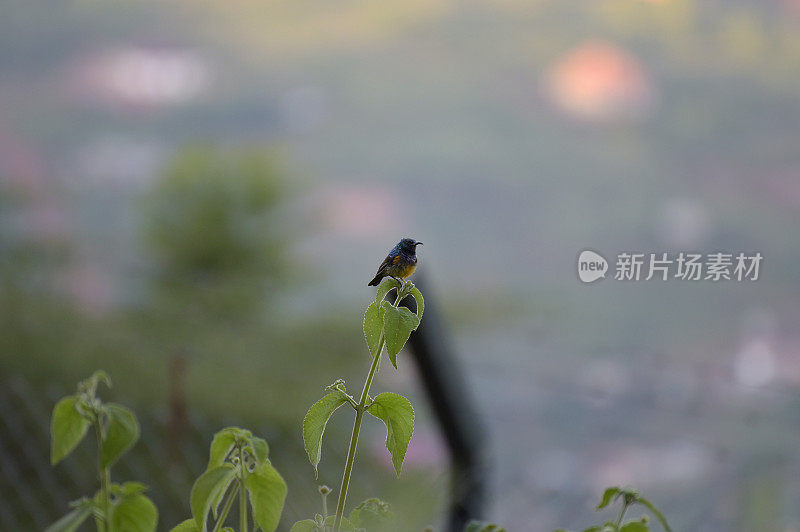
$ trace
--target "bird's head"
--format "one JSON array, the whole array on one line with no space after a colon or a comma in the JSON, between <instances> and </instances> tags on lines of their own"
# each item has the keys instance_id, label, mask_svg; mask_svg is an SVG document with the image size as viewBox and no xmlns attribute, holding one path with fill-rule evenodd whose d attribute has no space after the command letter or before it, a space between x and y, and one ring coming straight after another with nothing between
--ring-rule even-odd
<instances>
[{"instance_id":1,"label":"bird's head","mask_svg":"<svg viewBox=\"0 0 800 532\"><path fill-rule=\"evenodd\" d=\"M415 253L416 246L424 244L423 243L410 238L405 238L400 241L399 245L400 249L406 252L411 254Z\"/></svg>"}]
</instances>

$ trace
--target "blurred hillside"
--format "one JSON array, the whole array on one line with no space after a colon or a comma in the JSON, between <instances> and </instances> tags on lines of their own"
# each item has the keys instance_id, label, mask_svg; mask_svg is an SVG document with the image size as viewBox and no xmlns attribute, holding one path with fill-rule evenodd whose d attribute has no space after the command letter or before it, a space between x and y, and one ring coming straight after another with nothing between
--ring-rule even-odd
<instances>
[{"instance_id":1,"label":"blurred hillside","mask_svg":"<svg viewBox=\"0 0 800 532\"><path fill-rule=\"evenodd\" d=\"M800 339L795 322L800 308L800 154L796 148L800 104L800 6L795 0L751 1L386 1L160 2L60 2L8 0L0 21L0 201L3 290L0 371L70 386L96 367L117 368L118 392L142 404L161 404L168 395L170 362L187 356L186 391L190 405L220 419L226 414L296 426L306 406L337 376L360 380L360 309L372 294L365 285L384 253L403 235L422 239L421 266L445 304L457 348L489 420L496 464L493 514L513 530L548 530L586 524L597 487L614 482L639 484L664 505L677 530L800 530L796 406L800 381ZM269 158L269 171L282 191L266 219L233 216L256 235L268 235L274 255L248 255L223 275L239 279L209 287L204 276L164 268L164 257L189 239L152 237L153 208L180 214L164 184L188 144L219 154L247 148ZM622 251L762 252L763 275L756 283L608 282L583 287L575 278L575 256L587 247L611 257ZM434 426L421 433L420 463L440 460ZM414 371L407 367L397 376L383 370L393 386L415 390ZM202 208L196 226L218 227ZM230 295L235 308L222 308L219 289ZM230 248L216 248L216 258L231 259ZM226 382L217 396L213 377Z\"/></svg>"}]
</instances>

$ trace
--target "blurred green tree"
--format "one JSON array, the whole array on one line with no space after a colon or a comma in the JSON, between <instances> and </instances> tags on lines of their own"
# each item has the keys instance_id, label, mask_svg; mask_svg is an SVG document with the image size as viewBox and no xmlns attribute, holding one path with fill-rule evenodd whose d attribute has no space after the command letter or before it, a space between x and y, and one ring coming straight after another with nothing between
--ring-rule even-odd
<instances>
[{"instance_id":1,"label":"blurred green tree","mask_svg":"<svg viewBox=\"0 0 800 532\"><path fill-rule=\"evenodd\" d=\"M237 317L252 311L264 302L268 289L282 279L287 271L285 229L274 211L285 195L285 188L275 158L253 150L223 151L208 147L190 147L179 153L146 197L146 214L145 231L148 248L155 260L159 305L174 303L186 310L188 303L199 305L203 312L220 313Z\"/></svg>"},{"instance_id":2,"label":"blurred green tree","mask_svg":"<svg viewBox=\"0 0 800 532\"><path fill-rule=\"evenodd\" d=\"M157 348L171 354L169 376L170 452L177 457L186 424L188 400L184 380L189 359L194 373L204 373L204 362L218 373L221 360L248 360L265 328L258 315L267 305L267 297L287 272L285 230L276 214L276 209L285 195L285 187L275 158L254 149L219 149L208 146L192 146L179 151L145 197L144 236L147 250L154 263L152 290L142 334L155 335Z\"/></svg>"}]
</instances>

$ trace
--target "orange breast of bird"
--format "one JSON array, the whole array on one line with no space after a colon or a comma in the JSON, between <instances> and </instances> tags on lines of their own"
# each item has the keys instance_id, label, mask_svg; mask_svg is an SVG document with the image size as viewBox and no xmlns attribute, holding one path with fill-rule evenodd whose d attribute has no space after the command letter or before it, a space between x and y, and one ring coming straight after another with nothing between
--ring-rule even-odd
<instances>
[{"instance_id":1,"label":"orange breast of bird","mask_svg":"<svg viewBox=\"0 0 800 532\"><path fill-rule=\"evenodd\" d=\"M409 264L404 266L400 266L399 269L398 276L402 278L408 277L412 275L416 268L416 264Z\"/></svg>"}]
</instances>

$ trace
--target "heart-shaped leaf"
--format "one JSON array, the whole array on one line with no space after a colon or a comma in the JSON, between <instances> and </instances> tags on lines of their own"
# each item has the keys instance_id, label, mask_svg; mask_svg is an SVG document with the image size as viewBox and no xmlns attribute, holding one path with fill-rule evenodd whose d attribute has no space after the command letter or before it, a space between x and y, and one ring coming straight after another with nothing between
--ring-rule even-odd
<instances>
[{"instance_id":1,"label":"heart-shaped leaf","mask_svg":"<svg viewBox=\"0 0 800 532\"><path fill-rule=\"evenodd\" d=\"M214 436L210 445L209 458L207 469L211 469L222 465L234 446L236 438L236 434L233 427L227 427L217 432Z\"/></svg>"},{"instance_id":2,"label":"heart-shaped leaf","mask_svg":"<svg viewBox=\"0 0 800 532\"><path fill-rule=\"evenodd\" d=\"M135 444L139 437L140 433L140 429L139 424L133 411L126 407L115 403L106 404L108 419L108 427L101 451L101 464L104 468L112 465L126 452Z\"/></svg>"},{"instance_id":3,"label":"heart-shaped leaf","mask_svg":"<svg viewBox=\"0 0 800 532\"><path fill-rule=\"evenodd\" d=\"M287 491L287 487L284 480L268 460L266 462L256 466L255 470L247 476L245 482L253 512L253 518L263 532L274 532L277 528L283 508Z\"/></svg>"},{"instance_id":4,"label":"heart-shaped leaf","mask_svg":"<svg viewBox=\"0 0 800 532\"><path fill-rule=\"evenodd\" d=\"M77 405L80 399L77 395L62 398L54 407L51 420L51 464L55 465L73 450L85 436L90 425L89 421L81 415L77 409Z\"/></svg>"},{"instance_id":5,"label":"heart-shaped leaf","mask_svg":"<svg viewBox=\"0 0 800 532\"><path fill-rule=\"evenodd\" d=\"M413 408L409 400L398 394L387 392L378 395L366 411L384 421L387 427L386 446L390 453L397 474L399 477L408 445L413 433L415 416Z\"/></svg>"},{"instance_id":6,"label":"heart-shaped leaf","mask_svg":"<svg viewBox=\"0 0 800 532\"><path fill-rule=\"evenodd\" d=\"M396 356L405 344L412 331L416 329L420 323L418 317L405 307L394 307L385 301L381 304L384 311L384 333L387 350L391 363L397 368Z\"/></svg>"},{"instance_id":7,"label":"heart-shaped leaf","mask_svg":"<svg viewBox=\"0 0 800 532\"><path fill-rule=\"evenodd\" d=\"M264 463L268 459L269 453L269 446L266 440L262 438L258 437L252 437L252 447L255 458L258 464Z\"/></svg>"},{"instance_id":8,"label":"heart-shaped leaf","mask_svg":"<svg viewBox=\"0 0 800 532\"><path fill-rule=\"evenodd\" d=\"M377 351L379 346L381 333L383 332L383 321L384 309L377 300L368 306L365 312L363 322L364 335L371 354L374 356L378 355Z\"/></svg>"},{"instance_id":9,"label":"heart-shaped leaf","mask_svg":"<svg viewBox=\"0 0 800 532\"><path fill-rule=\"evenodd\" d=\"M130 532L152 532L156 530L158 518L158 512L152 501L144 495L139 494L122 497L120 501L116 504L112 511L111 521L112 525L111 530Z\"/></svg>"},{"instance_id":10,"label":"heart-shaped leaf","mask_svg":"<svg viewBox=\"0 0 800 532\"><path fill-rule=\"evenodd\" d=\"M215 501L219 500L220 493L225 491L237 473L233 464L228 462L204 472L195 482L192 488L190 498L190 504L193 516L198 527L201 531L205 531L209 511L212 505Z\"/></svg>"},{"instance_id":11,"label":"heart-shaped leaf","mask_svg":"<svg viewBox=\"0 0 800 532\"><path fill-rule=\"evenodd\" d=\"M315 469L315 474L318 472L317 467L321 459L321 447L323 435L328 421L334 411L347 401L347 394L337 390L326 395L311 406L306 415L303 422L303 434L304 444L310 461Z\"/></svg>"}]
</instances>

